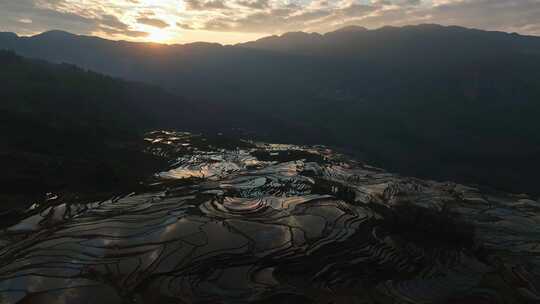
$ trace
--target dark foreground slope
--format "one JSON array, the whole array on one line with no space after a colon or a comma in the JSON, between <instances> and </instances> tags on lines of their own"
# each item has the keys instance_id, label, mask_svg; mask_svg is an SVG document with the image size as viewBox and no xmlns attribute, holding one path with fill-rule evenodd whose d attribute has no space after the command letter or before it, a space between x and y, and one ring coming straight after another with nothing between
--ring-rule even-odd
<instances>
[{"instance_id":1,"label":"dark foreground slope","mask_svg":"<svg viewBox=\"0 0 540 304\"><path fill-rule=\"evenodd\" d=\"M205 107L214 109L229 120L211 122L216 126L231 125L255 131L273 140L321 143L341 147L383 167L408 174L483 184L519 192L539 193L536 177L540 162L540 38L521 35L433 25L421 25L397 28L389 27L373 30L354 28L323 34L291 33L236 46L225 46L203 43L167 46L110 41L93 37L77 36L62 32L50 32L28 38L5 34L0 39L0 47L12 48L26 55L58 62L66 61L112 75L158 84L187 96L206 100Z\"/></svg>"},{"instance_id":2,"label":"dark foreground slope","mask_svg":"<svg viewBox=\"0 0 540 304\"><path fill-rule=\"evenodd\" d=\"M64 190L97 192L115 189L132 183L155 168L159 161L141 153L140 136L146 130L160 126L169 126L178 120L188 125L187 119L192 113L185 109L187 102L150 86L116 80L107 76L85 71L70 65L56 65L24 59L10 52L0 52L0 115L1 119L0 166L4 169L0 178L2 186L2 203L0 208L21 207L49 191L60 192ZM142 164L137 170L130 170L133 163Z\"/></svg>"},{"instance_id":3,"label":"dark foreground slope","mask_svg":"<svg viewBox=\"0 0 540 304\"><path fill-rule=\"evenodd\" d=\"M539 202L523 195L487 192L453 183L442 183L399 176L365 165L325 148L232 141L225 146L211 139L180 132L154 132L148 135L149 150L160 155L167 155L174 164L169 170L155 175L148 181L146 190L100 202L74 202L69 199L56 199L53 204L36 204L20 222L0 230L0 302L4 304L94 303L109 304L134 303L258 303L368 304L483 303L518 304L537 303L540 298L540 260L537 240L540 233Z\"/></svg>"}]
</instances>

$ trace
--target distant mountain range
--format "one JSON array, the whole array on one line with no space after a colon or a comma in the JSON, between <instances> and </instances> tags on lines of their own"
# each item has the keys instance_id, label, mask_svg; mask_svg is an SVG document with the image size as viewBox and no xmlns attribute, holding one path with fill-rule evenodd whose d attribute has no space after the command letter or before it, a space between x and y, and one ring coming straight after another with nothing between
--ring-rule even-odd
<instances>
[{"instance_id":1,"label":"distant mountain range","mask_svg":"<svg viewBox=\"0 0 540 304\"><path fill-rule=\"evenodd\" d=\"M194 101L193 105L213 114L213 118L204 120L205 127L217 129L239 127L253 131L268 139L334 145L361 156L369 162L406 174L484 184L513 191L540 192L535 178L540 163L540 37L435 25L419 25L402 27L386 27L374 30L357 27L350 27L324 34L295 32L230 46L206 43L171 45L115 41L54 31L31 37L19 37L12 33L0 33L0 48L10 49L24 56L60 63L65 62L112 76L158 85L172 93ZM167 114L174 115L178 109L171 107Z\"/></svg>"}]
</instances>

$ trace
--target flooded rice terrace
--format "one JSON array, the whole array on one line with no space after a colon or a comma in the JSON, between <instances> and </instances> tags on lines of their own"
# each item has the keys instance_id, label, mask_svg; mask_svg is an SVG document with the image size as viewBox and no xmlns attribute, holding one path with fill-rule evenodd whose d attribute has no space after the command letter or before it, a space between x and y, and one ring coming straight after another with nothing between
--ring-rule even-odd
<instances>
[{"instance_id":1,"label":"flooded rice terrace","mask_svg":"<svg viewBox=\"0 0 540 304\"><path fill-rule=\"evenodd\" d=\"M142 191L100 202L76 203L61 200L53 204L33 206L23 220L2 230L0 236L0 303L377 303L535 303L540 301L540 203L524 195L489 193L454 183L442 183L398 176L360 163L325 148L211 140L187 133L159 131L147 135L148 152L174 160L170 169L145 180Z\"/></svg>"}]
</instances>

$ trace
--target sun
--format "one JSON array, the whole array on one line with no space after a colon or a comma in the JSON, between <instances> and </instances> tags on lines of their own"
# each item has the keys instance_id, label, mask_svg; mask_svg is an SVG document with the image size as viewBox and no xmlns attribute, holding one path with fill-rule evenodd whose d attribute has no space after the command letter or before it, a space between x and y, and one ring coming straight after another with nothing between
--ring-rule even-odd
<instances>
[{"instance_id":1,"label":"sun","mask_svg":"<svg viewBox=\"0 0 540 304\"><path fill-rule=\"evenodd\" d=\"M159 43L165 43L170 41L171 39L171 35L166 30L162 29L152 29L147 31L149 34L146 39L149 41Z\"/></svg>"}]
</instances>

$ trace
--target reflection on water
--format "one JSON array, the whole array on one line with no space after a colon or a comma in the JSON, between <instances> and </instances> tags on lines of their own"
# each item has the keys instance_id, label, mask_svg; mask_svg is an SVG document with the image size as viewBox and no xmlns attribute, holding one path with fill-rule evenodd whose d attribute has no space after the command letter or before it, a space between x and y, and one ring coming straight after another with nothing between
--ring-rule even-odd
<instances>
[{"instance_id":1,"label":"reflection on water","mask_svg":"<svg viewBox=\"0 0 540 304\"><path fill-rule=\"evenodd\" d=\"M199 136L174 132L155 132L148 135L149 152L174 158L175 162L171 170L157 174L148 182L150 190L105 201L85 204L71 204L67 202L46 208L0 233L0 303L273 303L526 303L540 300L540 203L523 196L480 192L476 189L450 183L441 183L401 177L361 164L321 147L315 148L242 142L241 148L222 147Z\"/></svg>"}]
</instances>

